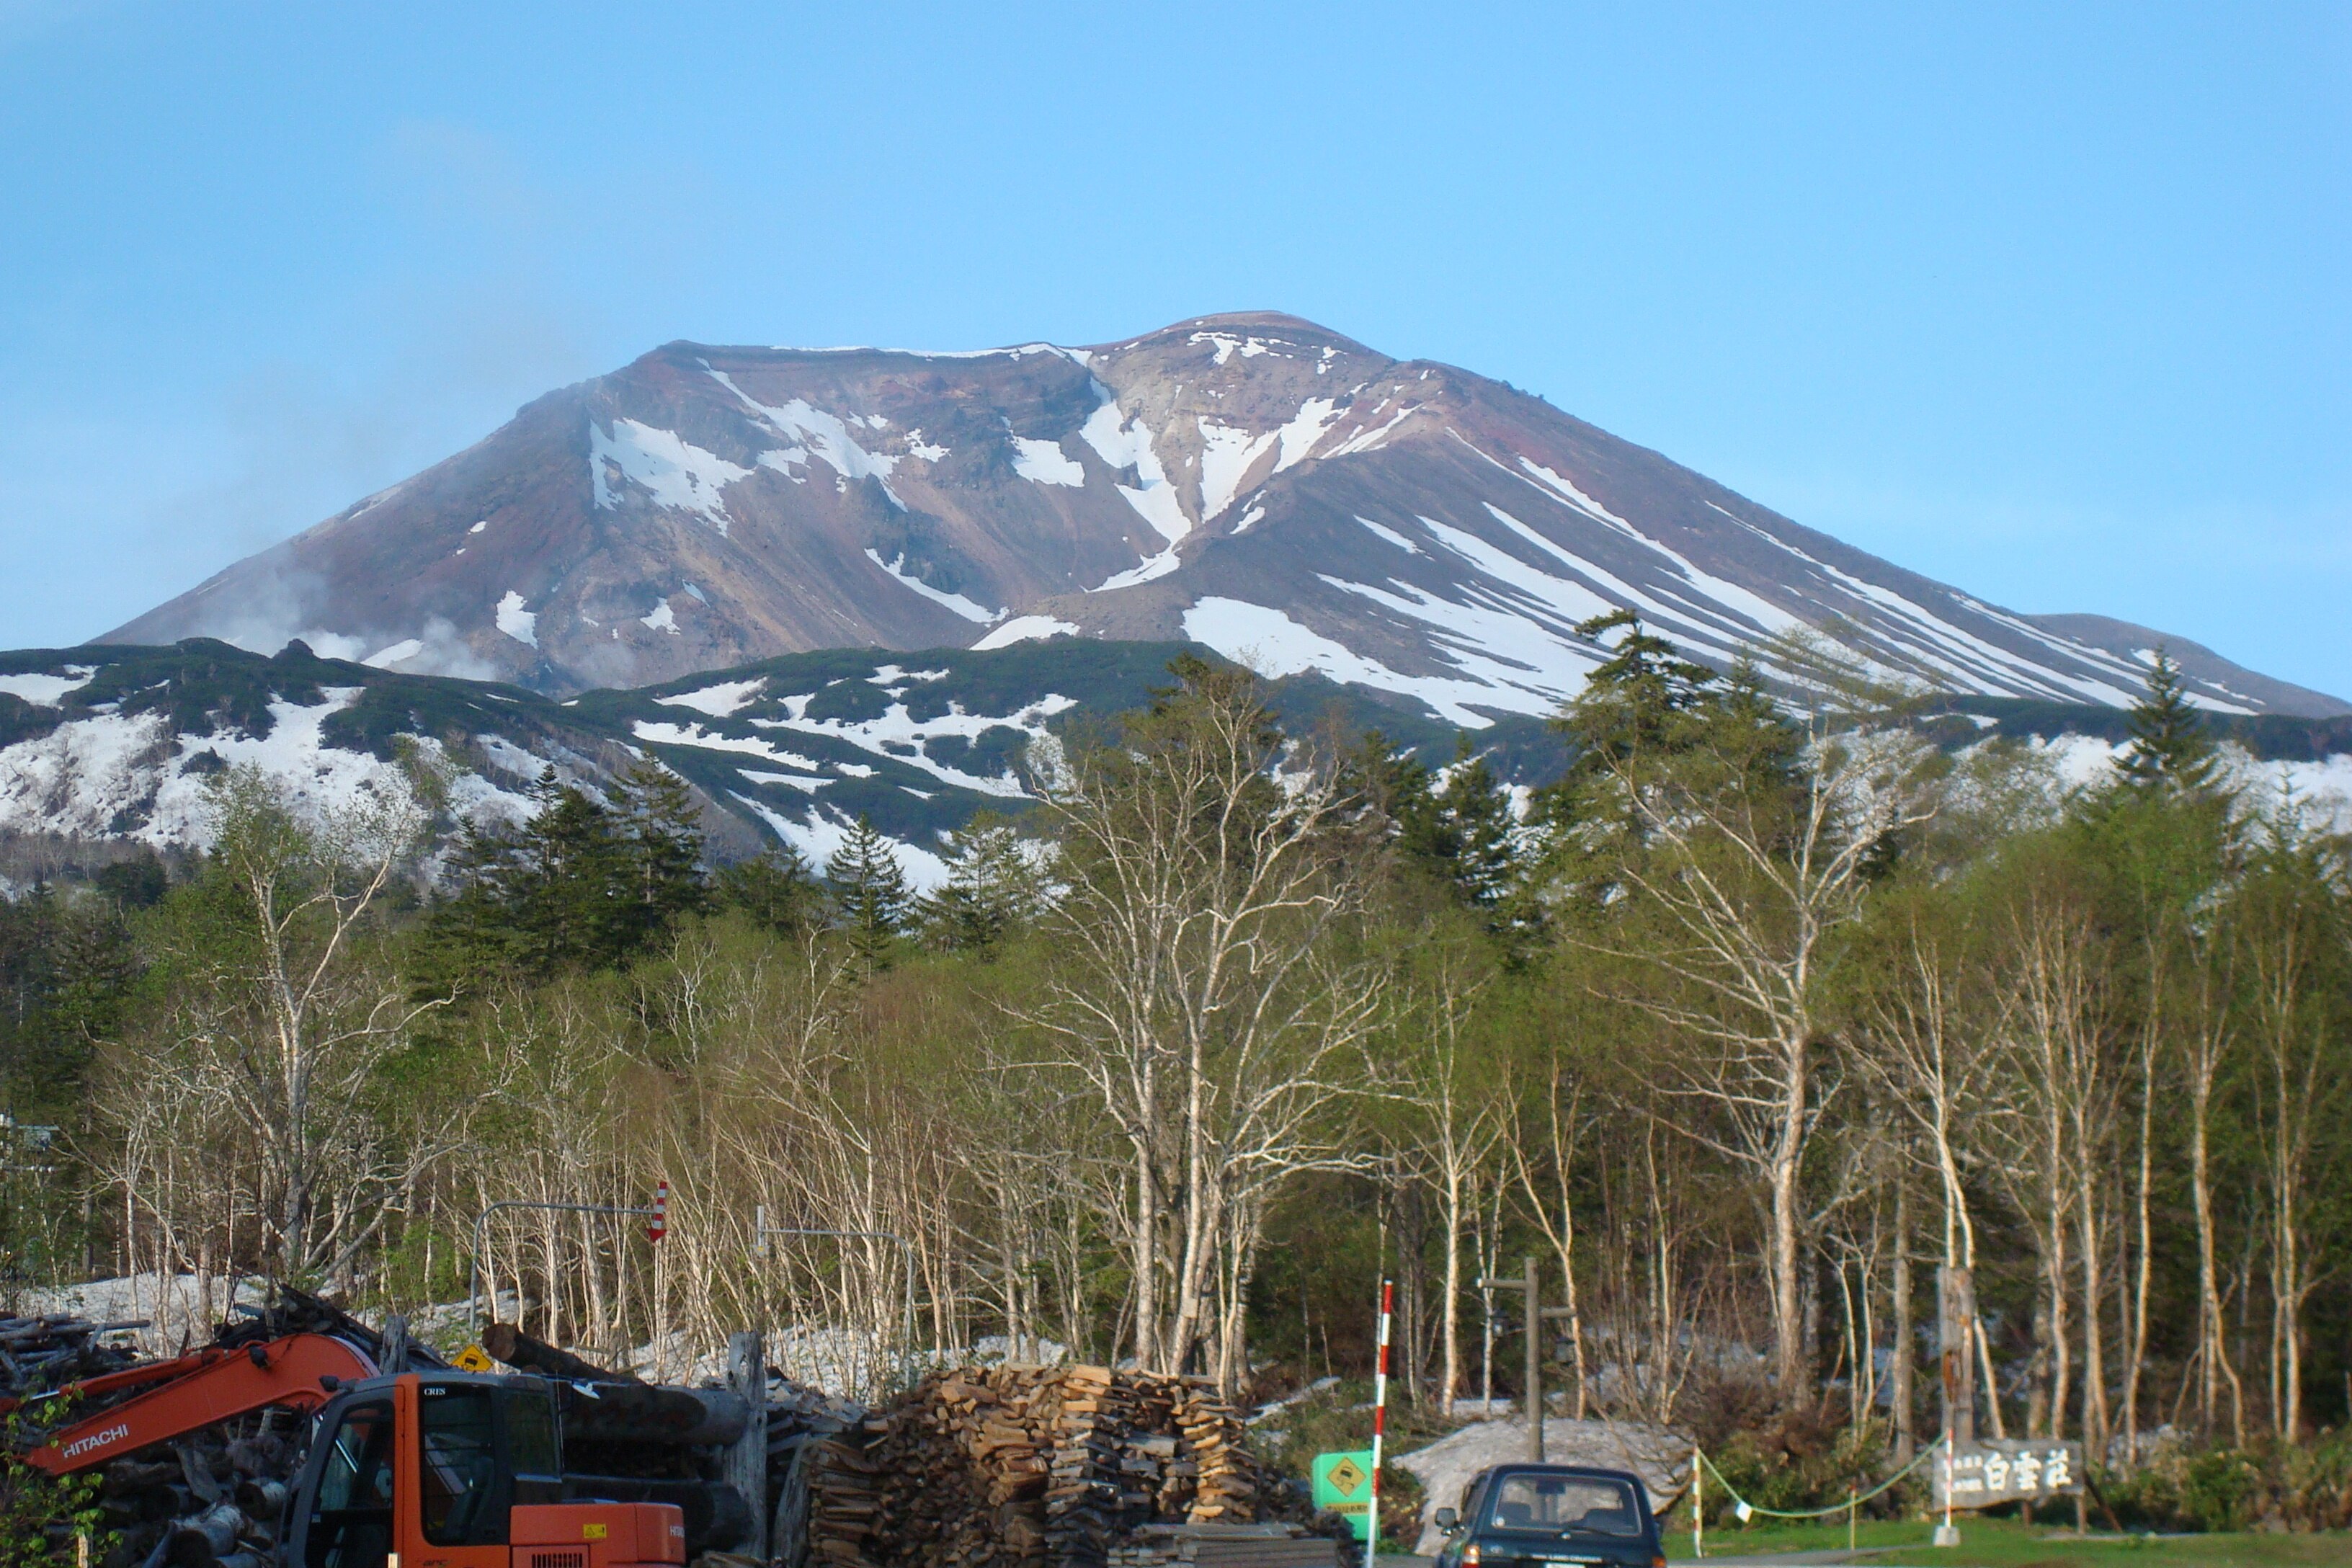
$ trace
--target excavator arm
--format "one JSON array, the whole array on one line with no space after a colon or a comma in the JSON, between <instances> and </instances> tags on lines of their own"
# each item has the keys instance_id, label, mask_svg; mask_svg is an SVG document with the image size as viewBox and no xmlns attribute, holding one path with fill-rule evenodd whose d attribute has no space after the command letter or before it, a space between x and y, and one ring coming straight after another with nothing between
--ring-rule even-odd
<instances>
[{"instance_id":1,"label":"excavator arm","mask_svg":"<svg viewBox=\"0 0 2352 1568\"><path fill-rule=\"evenodd\" d=\"M272 1407L306 1413L323 1405L340 1384L374 1375L377 1369L363 1352L338 1338L299 1331L270 1342L205 1350L160 1365L170 1380L53 1433L47 1444L23 1456L26 1462L55 1477L73 1473L229 1418ZM59 1391L68 1396L113 1391L146 1379L114 1373Z\"/></svg>"}]
</instances>

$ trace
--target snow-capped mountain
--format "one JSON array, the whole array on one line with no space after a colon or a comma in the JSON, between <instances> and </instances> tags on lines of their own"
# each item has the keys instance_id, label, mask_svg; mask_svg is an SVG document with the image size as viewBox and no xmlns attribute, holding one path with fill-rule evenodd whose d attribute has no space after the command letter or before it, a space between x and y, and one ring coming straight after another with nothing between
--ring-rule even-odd
<instances>
[{"instance_id":1,"label":"snow-capped mountain","mask_svg":"<svg viewBox=\"0 0 2352 1568\"><path fill-rule=\"evenodd\" d=\"M1591 615L1624 606L1700 658L1723 664L1772 634L1817 627L1884 668L1959 692L2120 706L2138 693L2152 647L2169 643L2201 703L2221 711L2328 715L2352 706L2246 670L2196 645L2097 616L2017 615L1854 550L1503 384L1439 363L1398 361L1295 317L1250 313L1199 319L1117 344L1072 349L1040 343L975 353L666 346L614 374L543 396L476 447L222 574L102 639L149 645L204 635L268 653L290 638L389 670L505 679L547 693L637 686L804 649L994 647L1065 633L1115 639L1190 638L1280 675L1313 671L1469 727L1553 710L1600 657L1570 629Z\"/></svg>"}]
</instances>

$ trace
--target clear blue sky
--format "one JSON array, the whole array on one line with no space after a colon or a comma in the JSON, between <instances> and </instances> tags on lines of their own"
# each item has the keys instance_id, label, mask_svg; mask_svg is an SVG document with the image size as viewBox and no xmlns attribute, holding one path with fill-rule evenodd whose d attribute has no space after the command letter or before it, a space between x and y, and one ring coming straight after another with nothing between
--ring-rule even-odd
<instances>
[{"instance_id":1,"label":"clear blue sky","mask_svg":"<svg viewBox=\"0 0 2352 1568\"><path fill-rule=\"evenodd\" d=\"M2352 697L2352 6L1223 5L183 5L0 0L0 647L79 641L488 432L525 399L671 341L964 346L1107 340L1218 309L1286 309L1400 355L1433 356L1506 379L1863 547L2022 610L2105 612L2194 638L2267 672Z\"/></svg>"}]
</instances>

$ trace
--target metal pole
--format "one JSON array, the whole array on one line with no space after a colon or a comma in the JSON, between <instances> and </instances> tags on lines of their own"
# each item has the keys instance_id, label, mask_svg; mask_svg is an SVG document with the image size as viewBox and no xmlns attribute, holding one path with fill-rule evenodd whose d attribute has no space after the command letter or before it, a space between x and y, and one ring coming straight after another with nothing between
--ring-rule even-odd
<instances>
[{"instance_id":1,"label":"metal pole","mask_svg":"<svg viewBox=\"0 0 2352 1568\"><path fill-rule=\"evenodd\" d=\"M650 1216L656 1213L656 1209L525 1200L501 1200L488 1205L477 1215L474 1223L474 1248L470 1265L468 1310L468 1342L478 1340L482 1259L487 1248L487 1223L491 1215L500 1210L514 1209L624 1215Z\"/></svg>"},{"instance_id":2,"label":"metal pole","mask_svg":"<svg viewBox=\"0 0 2352 1568\"><path fill-rule=\"evenodd\" d=\"M1695 1443L1693 1458L1693 1525L1695 1558L1704 1558L1704 1478L1702 1451Z\"/></svg>"},{"instance_id":3,"label":"metal pole","mask_svg":"<svg viewBox=\"0 0 2352 1568\"><path fill-rule=\"evenodd\" d=\"M906 1238L889 1232L803 1227L770 1227L755 1217L755 1239L763 1241L769 1236L824 1237L886 1240L896 1244L904 1253L905 1275L900 1376L903 1386L913 1386L916 1256L913 1247Z\"/></svg>"},{"instance_id":4,"label":"metal pole","mask_svg":"<svg viewBox=\"0 0 2352 1568\"><path fill-rule=\"evenodd\" d=\"M1543 1321L1537 1263L1531 1254L1523 1257L1526 1327L1525 1377L1528 1431L1528 1461L1540 1464L1545 1461L1544 1407L1540 1369L1540 1342Z\"/></svg>"},{"instance_id":5,"label":"metal pole","mask_svg":"<svg viewBox=\"0 0 2352 1568\"><path fill-rule=\"evenodd\" d=\"M1393 1294L1392 1281L1382 1279L1378 1325L1370 1505L1370 1525L1366 1558L1368 1563L1377 1560L1381 1532L1380 1499L1380 1478L1384 1436L1385 1403L1390 1363Z\"/></svg>"}]
</instances>

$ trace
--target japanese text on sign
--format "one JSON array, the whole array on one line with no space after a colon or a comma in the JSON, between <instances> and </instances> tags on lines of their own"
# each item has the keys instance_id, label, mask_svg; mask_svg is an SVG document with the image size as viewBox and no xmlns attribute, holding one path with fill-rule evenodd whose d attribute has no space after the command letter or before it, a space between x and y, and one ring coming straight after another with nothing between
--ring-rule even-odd
<instances>
[{"instance_id":1,"label":"japanese text on sign","mask_svg":"<svg viewBox=\"0 0 2352 1568\"><path fill-rule=\"evenodd\" d=\"M1936 1506L1945 1506L1948 1483L1948 1506L1958 1509L1983 1508L2011 1501L2036 1500L2081 1491L2082 1463L2080 1444L2053 1440L1994 1440L1958 1445L1947 1464L1940 1460L1930 1464Z\"/></svg>"}]
</instances>

